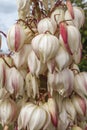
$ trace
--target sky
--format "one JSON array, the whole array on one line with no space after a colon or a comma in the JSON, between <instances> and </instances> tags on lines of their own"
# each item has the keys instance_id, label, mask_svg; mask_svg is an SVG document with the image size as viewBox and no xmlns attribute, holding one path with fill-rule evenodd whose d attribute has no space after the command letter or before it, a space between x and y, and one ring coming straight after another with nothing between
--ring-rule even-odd
<instances>
[{"instance_id":1,"label":"sky","mask_svg":"<svg viewBox=\"0 0 87 130\"><path fill-rule=\"evenodd\" d=\"M10 27L11 26L16 22L17 18L17 13L16 0L0 0L0 30L6 33L7 33L7 32ZM2 45L1 49L4 51L7 51L8 49L5 37L2 36Z\"/></svg>"}]
</instances>

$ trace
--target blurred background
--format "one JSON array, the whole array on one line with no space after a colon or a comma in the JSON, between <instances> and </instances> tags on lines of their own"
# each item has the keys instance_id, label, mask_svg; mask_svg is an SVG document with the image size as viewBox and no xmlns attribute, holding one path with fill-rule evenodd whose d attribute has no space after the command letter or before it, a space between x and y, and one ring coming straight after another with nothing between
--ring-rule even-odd
<instances>
[{"instance_id":1,"label":"blurred background","mask_svg":"<svg viewBox=\"0 0 87 130\"><path fill-rule=\"evenodd\" d=\"M17 18L17 13L16 0L10 1L12 0L0 0L0 30L6 33L7 33L8 30L10 26L11 26L16 22ZM80 31L81 31L82 39L83 49L82 56L82 60L80 64L79 65L81 71L87 71L87 0L71 0L71 2L77 4L78 6L83 8L85 12L85 18L86 16L85 21L85 23L83 27ZM7 42L6 44L6 40L3 36L2 40L2 44L0 52L4 52L7 53L8 51Z\"/></svg>"}]
</instances>

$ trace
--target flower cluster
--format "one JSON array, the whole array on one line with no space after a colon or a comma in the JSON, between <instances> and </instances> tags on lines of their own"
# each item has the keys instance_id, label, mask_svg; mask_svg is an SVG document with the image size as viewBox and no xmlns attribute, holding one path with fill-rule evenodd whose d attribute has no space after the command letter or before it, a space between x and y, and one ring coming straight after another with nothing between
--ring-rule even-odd
<instances>
[{"instance_id":1,"label":"flower cluster","mask_svg":"<svg viewBox=\"0 0 87 130\"><path fill-rule=\"evenodd\" d=\"M18 19L16 23L9 29L6 37L8 46L11 52L7 55L2 55L0 58L0 124L3 126L4 130L8 129L9 125L14 124L15 130L22 130L20 129L29 130L83 130L87 130L87 72L80 72L78 65L81 60L82 51L81 36L79 29L83 26L85 19L84 11L80 7L74 6L71 4L70 0L66 0L66 3L62 0L55 1L53 0L17 0L18 15Z\"/></svg>"}]
</instances>

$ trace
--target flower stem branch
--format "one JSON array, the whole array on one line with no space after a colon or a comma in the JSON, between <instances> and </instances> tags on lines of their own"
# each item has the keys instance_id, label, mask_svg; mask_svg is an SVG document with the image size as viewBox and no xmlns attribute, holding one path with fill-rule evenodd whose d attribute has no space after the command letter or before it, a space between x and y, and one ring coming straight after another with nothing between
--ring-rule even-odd
<instances>
[{"instance_id":1,"label":"flower stem branch","mask_svg":"<svg viewBox=\"0 0 87 130\"><path fill-rule=\"evenodd\" d=\"M2 31L0 31L1 35L2 33L5 38L8 36Z\"/></svg>"},{"instance_id":2,"label":"flower stem branch","mask_svg":"<svg viewBox=\"0 0 87 130\"><path fill-rule=\"evenodd\" d=\"M33 6L34 10L36 10L36 13L38 21L41 19L41 12L38 0L32 0L33 4L34 2L34 8Z\"/></svg>"}]
</instances>

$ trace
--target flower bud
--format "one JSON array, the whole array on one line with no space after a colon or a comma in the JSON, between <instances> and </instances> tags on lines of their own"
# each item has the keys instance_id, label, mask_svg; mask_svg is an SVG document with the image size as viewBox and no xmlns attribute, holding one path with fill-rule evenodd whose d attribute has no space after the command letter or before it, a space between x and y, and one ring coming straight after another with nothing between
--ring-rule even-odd
<instances>
[{"instance_id":1,"label":"flower bud","mask_svg":"<svg viewBox=\"0 0 87 130\"><path fill-rule=\"evenodd\" d=\"M45 18L41 20L40 21L37 26L38 28L38 32L40 33L44 33L48 31L49 32L53 34L55 33L57 26L56 28L56 24L54 24L50 18Z\"/></svg>"},{"instance_id":2,"label":"flower bud","mask_svg":"<svg viewBox=\"0 0 87 130\"><path fill-rule=\"evenodd\" d=\"M75 108L77 113L79 114L77 115L84 116L86 115L86 104L85 99L81 97L78 95L73 95L71 99L73 104Z\"/></svg>"},{"instance_id":3,"label":"flower bud","mask_svg":"<svg viewBox=\"0 0 87 130\"><path fill-rule=\"evenodd\" d=\"M6 88L10 93L10 94L14 94L16 98L18 95L22 95L24 92L23 85L24 87L24 80L22 76L19 71L15 68L13 67L14 68L10 68L7 73L9 74L7 74L7 78L6 85L7 83Z\"/></svg>"},{"instance_id":4,"label":"flower bud","mask_svg":"<svg viewBox=\"0 0 87 130\"><path fill-rule=\"evenodd\" d=\"M28 56L28 66L29 70L32 74L37 76L38 78L39 74L44 74L44 73L47 69L46 64L42 63L37 57L34 52L35 51L31 51Z\"/></svg>"},{"instance_id":5,"label":"flower bud","mask_svg":"<svg viewBox=\"0 0 87 130\"><path fill-rule=\"evenodd\" d=\"M57 127L58 123L58 118L57 114L58 116L57 109L57 108L55 100L53 98L49 98L47 104L48 104L48 108L51 115L51 119L54 126Z\"/></svg>"},{"instance_id":6,"label":"flower bud","mask_svg":"<svg viewBox=\"0 0 87 130\"><path fill-rule=\"evenodd\" d=\"M19 24L14 24L8 31L7 37L7 41L9 49L13 51L18 51L23 47L25 38L25 34L23 29L21 25Z\"/></svg>"},{"instance_id":7,"label":"flower bud","mask_svg":"<svg viewBox=\"0 0 87 130\"><path fill-rule=\"evenodd\" d=\"M1 100L0 103L0 121L3 127L5 125L10 125L11 122L12 124L15 120L17 116L17 107L14 101L9 98L10 99Z\"/></svg>"},{"instance_id":8,"label":"flower bud","mask_svg":"<svg viewBox=\"0 0 87 130\"><path fill-rule=\"evenodd\" d=\"M37 35L34 39L33 37L32 43L32 47L36 54L40 60L41 61L44 63L45 63L49 60L53 58L56 54L58 50L59 46L59 40L54 36L48 33L47 34L43 34Z\"/></svg>"}]
</instances>

